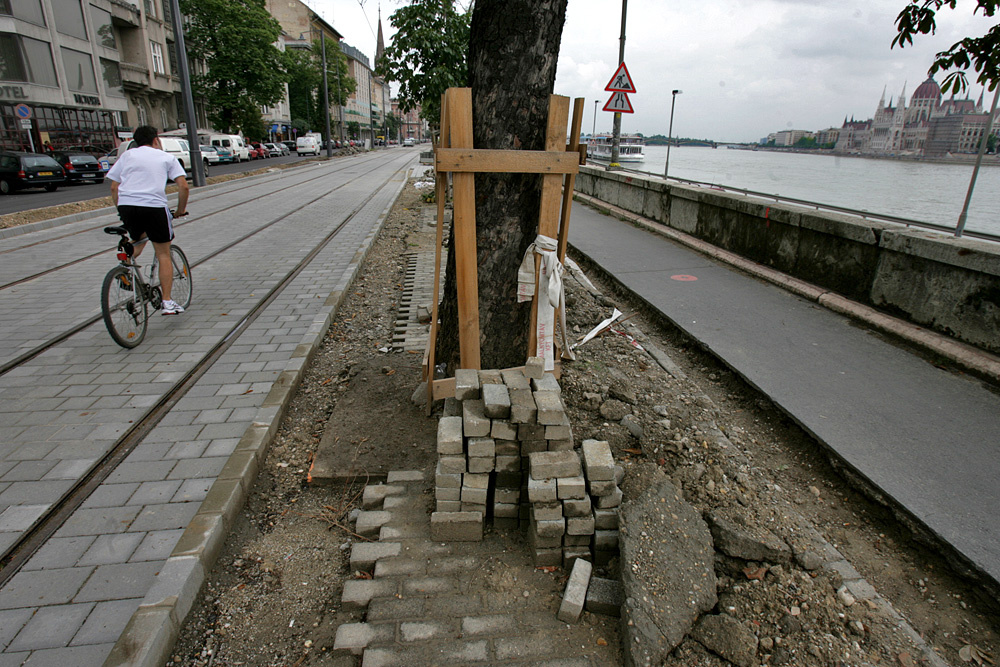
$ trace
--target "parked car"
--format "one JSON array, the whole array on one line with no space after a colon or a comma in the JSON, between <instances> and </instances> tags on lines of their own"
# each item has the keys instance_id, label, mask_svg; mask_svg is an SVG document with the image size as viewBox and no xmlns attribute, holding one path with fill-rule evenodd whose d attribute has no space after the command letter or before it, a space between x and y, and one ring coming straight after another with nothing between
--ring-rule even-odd
<instances>
[{"instance_id":1,"label":"parked car","mask_svg":"<svg viewBox=\"0 0 1000 667\"><path fill-rule=\"evenodd\" d=\"M259 142L255 142L251 145L253 145L257 151L260 157L264 158L268 158L272 156L271 152L266 146L266 145Z\"/></svg>"},{"instance_id":2,"label":"parked car","mask_svg":"<svg viewBox=\"0 0 1000 667\"><path fill-rule=\"evenodd\" d=\"M278 143L267 143L263 145L269 150L269 151L272 156L281 156L288 155L289 151L284 144Z\"/></svg>"},{"instance_id":3,"label":"parked car","mask_svg":"<svg viewBox=\"0 0 1000 667\"><path fill-rule=\"evenodd\" d=\"M185 171L190 172L192 163L191 163L189 147L187 140L168 136L159 136L160 142L163 151L172 155L178 159ZM110 167L125 151L130 149L136 145L134 139L129 139L101 158L102 161L106 160Z\"/></svg>"},{"instance_id":4,"label":"parked car","mask_svg":"<svg viewBox=\"0 0 1000 667\"><path fill-rule=\"evenodd\" d=\"M211 135L209 138L211 145L230 149L233 152L235 161L241 162L250 160L249 151L249 147L240 135L226 135L220 134L218 135Z\"/></svg>"},{"instance_id":5,"label":"parked car","mask_svg":"<svg viewBox=\"0 0 1000 667\"><path fill-rule=\"evenodd\" d=\"M415 144L415 140L412 138L405 138L403 144L404 147L413 147Z\"/></svg>"},{"instance_id":6,"label":"parked car","mask_svg":"<svg viewBox=\"0 0 1000 667\"><path fill-rule=\"evenodd\" d=\"M309 135L303 136L297 138L296 150L298 155L301 156L308 153L309 154L317 156L320 154L320 139L316 136Z\"/></svg>"},{"instance_id":7,"label":"parked car","mask_svg":"<svg viewBox=\"0 0 1000 667\"><path fill-rule=\"evenodd\" d=\"M230 149L219 146L200 145L200 150L204 153L213 152L217 159L213 160L209 159L213 164L222 163L230 163L235 161L234 153Z\"/></svg>"},{"instance_id":8,"label":"parked car","mask_svg":"<svg viewBox=\"0 0 1000 667\"><path fill-rule=\"evenodd\" d=\"M78 182L103 183L105 176L105 172L101 167L96 157L88 153L73 151L55 151L49 154L53 159L63 167L67 183Z\"/></svg>"},{"instance_id":9,"label":"parked car","mask_svg":"<svg viewBox=\"0 0 1000 667\"><path fill-rule=\"evenodd\" d=\"M64 152L75 152L86 153L98 158L99 158L106 154L109 149L106 147L102 147L91 145L77 145L73 146L69 146L67 149L59 149Z\"/></svg>"},{"instance_id":10,"label":"parked car","mask_svg":"<svg viewBox=\"0 0 1000 667\"><path fill-rule=\"evenodd\" d=\"M34 153L3 151L0 155L0 194L8 194L16 190L28 188L43 187L50 192L55 191L58 187L66 182L65 173L61 165L49 155Z\"/></svg>"},{"instance_id":11,"label":"parked car","mask_svg":"<svg viewBox=\"0 0 1000 667\"><path fill-rule=\"evenodd\" d=\"M292 154L290 153L296 152L296 142L293 140L287 140L279 143L285 146L288 152L287 154Z\"/></svg>"},{"instance_id":12,"label":"parked car","mask_svg":"<svg viewBox=\"0 0 1000 667\"><path fill-rule=\"evenodd\" d=\"M246 147L248 152L249 160L261 159L263 156L256 146L252 144L248 144Z\"/></svg>"}]
</instances>

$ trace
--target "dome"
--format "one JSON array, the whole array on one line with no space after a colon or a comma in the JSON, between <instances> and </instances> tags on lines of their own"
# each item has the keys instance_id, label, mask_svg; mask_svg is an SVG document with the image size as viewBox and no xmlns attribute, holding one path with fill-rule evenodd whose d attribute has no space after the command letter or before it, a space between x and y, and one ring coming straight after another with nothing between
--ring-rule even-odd
<instances>
[{"instance_id":1,"label":"dome","mask_svg":"<svg viewBox=\"0 0 1000 667\"><path fill-rule=\"evenodd\" d=\"M939 101L941 97L941 92L940 87L935 80L931 77L925 81L916 89L911 98L911 105L915 100L922 99L929 99Z\"/></svg>"}]
</instances>

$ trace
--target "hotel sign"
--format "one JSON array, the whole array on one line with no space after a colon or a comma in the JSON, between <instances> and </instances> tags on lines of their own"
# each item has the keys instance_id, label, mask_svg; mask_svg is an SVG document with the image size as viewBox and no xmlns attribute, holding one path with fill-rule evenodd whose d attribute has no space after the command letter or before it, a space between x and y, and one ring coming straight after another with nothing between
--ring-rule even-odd
<instances>
[{"instance_id":1,"label":"hotel sign","mask_svg":"<svg viewBox=\"0 0 1000 667\"><path fill-rule=\"evenodd\" d=\"M100 98L96 96L79 94L80 93L75 93L74 96L75 103L93 106L99 106L101 103Z\"/></svg>"},{"instance_id":2,"label":"hotel sign","mask_svg":"<svg viewBox=\"0 0 1000 667\"><path fill-rule=\"evenodd\" d=\"M13 99L26 100L28 97L23 87L19 86L4 85L0 87L0 99Z\"/></svg>"}]
</instances>

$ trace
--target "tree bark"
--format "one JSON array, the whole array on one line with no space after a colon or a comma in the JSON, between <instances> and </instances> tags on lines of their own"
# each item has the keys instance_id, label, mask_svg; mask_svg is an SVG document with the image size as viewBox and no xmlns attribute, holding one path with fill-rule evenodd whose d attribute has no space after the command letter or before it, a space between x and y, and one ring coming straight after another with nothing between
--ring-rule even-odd
<instances>
[{"instance_id":1,"label":"tree bark","mask_svg":"<svg viewBox=\"0 0 1000 667\"><path fill-rule=\"evenodd\" d=\"M471 22L469 54L469 73L473 107L473 141L476 149L543 150L549 99L553 89L567 0L477 0ZM517 271L526 248L534 241L537 231L541 186L540 175L479 174L475 177L481 359L483 368L504 368L522 365L526 359L531 302L516 303ZM435 357L453 372L459 361L454 235L449 236L444 297L440 307L441 326Z\"/></svg>"}]
</instances>

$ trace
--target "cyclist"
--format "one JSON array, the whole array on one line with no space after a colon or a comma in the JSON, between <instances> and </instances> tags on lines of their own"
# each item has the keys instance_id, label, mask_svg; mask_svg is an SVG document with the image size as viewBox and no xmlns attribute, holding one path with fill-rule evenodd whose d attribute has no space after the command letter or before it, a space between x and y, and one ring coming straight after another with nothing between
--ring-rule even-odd
<instances>
[{"instance_id":1,"label":"cyclist","mask_svg":"<svg viewBox=\"0 0 1000 667\"><path fill-rule=\"evenodd\" d=\"M138 257L147 240L152 241L157 261L162 298L162 315L181 314L185 310L171 299L173 272L170 250L173 238L172 217L164 188L170 180L178 185L177 217L185 216L189 190L184 170L177 158L163 151L156 127L140 126L132 133L136 145L118 158L107 174L107 178L111 180L111 195L120 217L134 244L134 256Z\"/></svg>"}]
</instances>

